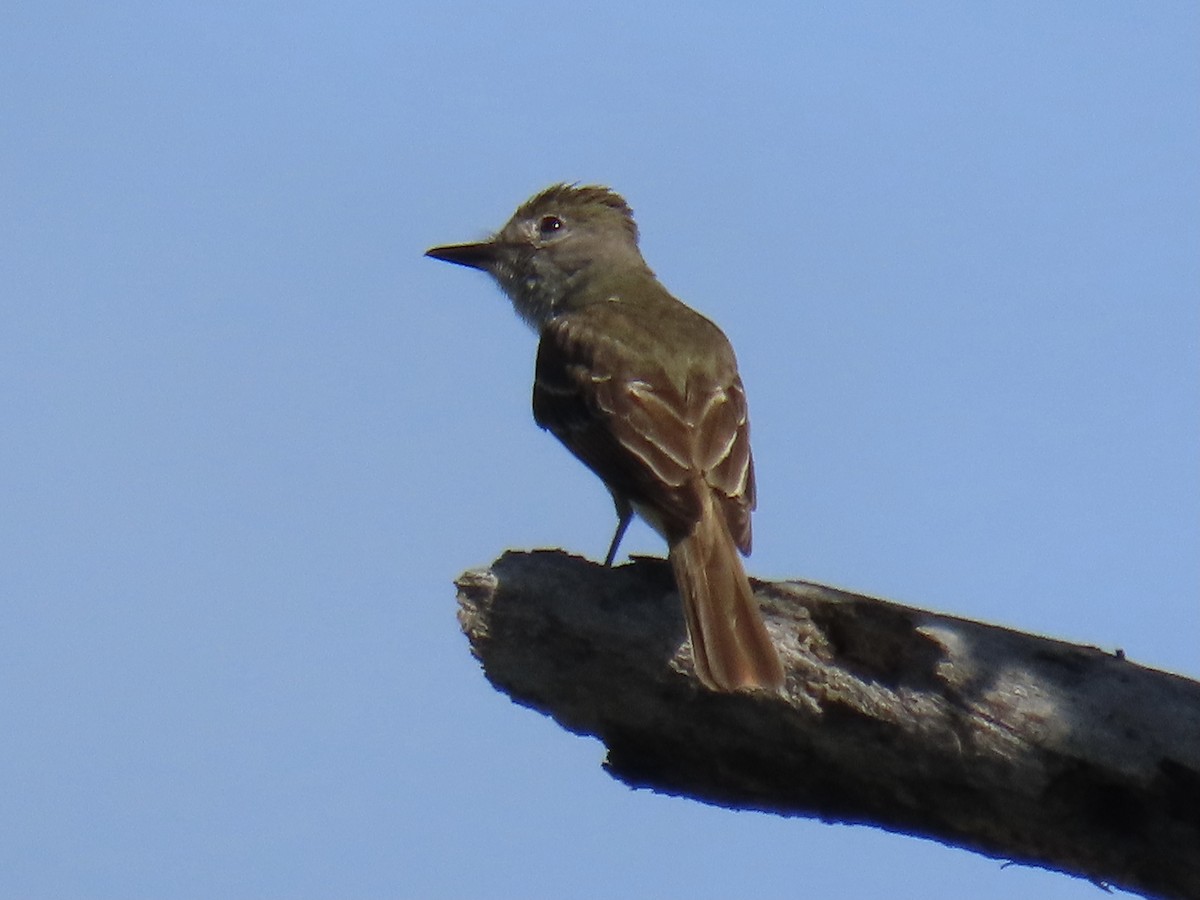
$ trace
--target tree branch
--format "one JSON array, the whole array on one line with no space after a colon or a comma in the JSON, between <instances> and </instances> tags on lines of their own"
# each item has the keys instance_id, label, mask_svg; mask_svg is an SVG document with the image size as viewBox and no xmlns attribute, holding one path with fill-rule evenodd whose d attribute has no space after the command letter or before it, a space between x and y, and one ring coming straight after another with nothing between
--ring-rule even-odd
<instances>
[{"instance_id":1,"label":"tree branch","mask_svg":"<svg viewBox=\"0 0 1200 900\"><path fill-rule=\"evenodd\" d=\"M1054 869L1149 896L1200 898L1200 684L1100 651L802 582L755 583L766 621L789 673L785 693L718 694L703 689L694 677L670 570L662 560L640 559L612 570L557 551L506 554L489 569L467 572L458 580L461 626L494 686L575 732L598 736L608 747L606 770L625 783L725 806L878 826L962 846L993 857Z\"/></svg>"}]
</instances>

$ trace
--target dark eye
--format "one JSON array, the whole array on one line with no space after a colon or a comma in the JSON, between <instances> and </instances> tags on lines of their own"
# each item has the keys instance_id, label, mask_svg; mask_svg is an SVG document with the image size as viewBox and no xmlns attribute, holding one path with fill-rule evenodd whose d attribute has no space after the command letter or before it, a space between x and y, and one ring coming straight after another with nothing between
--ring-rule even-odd
<instances>
[{"instance_id":1,"label":"dark eye","mask_svg":"<svg viewBox=\"0 0 1200 900\"><path fill-rule=\"evenodd\" d=\"M564 223L558 216L550 215L546 215L539 221L539 235L543 238L547 238L552 236L564 227Z\"/></svg>"}]
</instances>

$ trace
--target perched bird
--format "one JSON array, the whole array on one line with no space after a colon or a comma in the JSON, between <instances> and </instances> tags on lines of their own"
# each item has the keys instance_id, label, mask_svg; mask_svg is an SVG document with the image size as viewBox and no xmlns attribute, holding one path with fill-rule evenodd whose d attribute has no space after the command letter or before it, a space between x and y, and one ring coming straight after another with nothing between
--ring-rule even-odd
<instances>
[{"instance_id":1,"label":"perched bird","mask_svg":"<svg viewBox=\"0 0 1200 900\"><path fill-rule=\"evenodd\" d=\"M730 342L716 325L672 296L657 279L639 252L637 227L625 199L601 186L555 185L532 197L487 241L431 248L427 256L485 271L497 281L518 312L540 336L533 389L533 416L601 479L613 497L619 520L605 563L610 566L634 511L665 538L686 618L697 675L707 687L721 691L782 686L785 672L765 627L738 553L749 554L755 490L745 395Z\"/></svg>"}]
</instances>

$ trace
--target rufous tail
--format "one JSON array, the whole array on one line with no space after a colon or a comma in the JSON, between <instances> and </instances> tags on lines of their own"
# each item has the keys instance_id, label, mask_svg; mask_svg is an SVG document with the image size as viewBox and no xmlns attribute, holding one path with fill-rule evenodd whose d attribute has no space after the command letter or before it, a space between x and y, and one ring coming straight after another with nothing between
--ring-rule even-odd
<instances>
[{"instance_id":1,"label":"rufous tail","mask_svg":"<svg viewBox=\"0 0 1200 900\"><path fill-rule=\"evenodd\" d=\"M776 689L784 684L784 671L777 651L766 629L729 529L716 507L710 503L693 530L670 546L669 556L684 609L697 675L704 684L714 690L730 692L746 688Z\"/></svg>"}]
</instances>

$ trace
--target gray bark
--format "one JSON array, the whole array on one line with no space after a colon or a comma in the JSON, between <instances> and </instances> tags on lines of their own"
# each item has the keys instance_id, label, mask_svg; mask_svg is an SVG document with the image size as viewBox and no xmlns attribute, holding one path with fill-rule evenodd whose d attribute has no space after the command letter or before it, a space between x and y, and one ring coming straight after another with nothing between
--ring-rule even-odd
<instances>
[{"instance_id":1,"label":"gray bark","mask_svg":"<svg viewBox=\"0 0 1200 900\"><path fill-rule=\"evenodd\" d=\"M933 839L1018 863L1046 867L1150 896L1200 898L1200 683L1141 666L1114 654L802 582L755 583L756 593L789 675L783 693L719 694L704 690L694 678L671 572L663 560L642 559L611 569L556 551L506 554L489 569L467 572L458 581L461 625L490 682L519 703L538 709L571 731L599 737L607 746L606 770L622 782L719 805L874 826Z\"/></svg>"}]
</instances>

